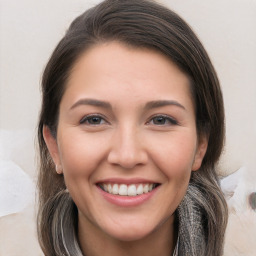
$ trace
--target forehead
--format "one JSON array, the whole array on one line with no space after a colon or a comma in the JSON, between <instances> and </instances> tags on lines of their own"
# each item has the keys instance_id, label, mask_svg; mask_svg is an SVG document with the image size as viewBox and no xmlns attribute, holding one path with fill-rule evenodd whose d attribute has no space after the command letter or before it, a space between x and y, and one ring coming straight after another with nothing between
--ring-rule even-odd
<instances>
[{"instance_id":1,"label":"forehead","mask_svg":"<svg viewBox=\"0 0 256 256\"><path fill-rule=\"evenodd\" d=\"M159 97L179 94L179 97L184 97L192 99L192 95L190 89L191 86L188 77L167 57L157 51L145 48L136 48L130 47L118 42L110 42L106 43L98 44L87 50L79 57L72 69L67 85L65 93L74 97L78 97L79 92L83 92L88 94L93 93L99 97L104 96L105 98L118 93L120 97L131 94L134 99L143 97L147 100L152 100L152 97Z\"/></svg>"}]
</instances>

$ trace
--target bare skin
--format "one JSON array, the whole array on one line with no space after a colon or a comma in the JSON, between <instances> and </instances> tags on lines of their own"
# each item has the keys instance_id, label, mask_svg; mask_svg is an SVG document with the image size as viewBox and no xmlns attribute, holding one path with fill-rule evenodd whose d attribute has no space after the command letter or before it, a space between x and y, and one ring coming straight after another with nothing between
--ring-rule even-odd
<instances>
[{"instance_id":1,"label":"bare skin","mask_svg":"<svg viewBox=\"0 0 256 256\"><path fill-rule=\"evenodd\" d=\"M175 211L186 193L191 173L199 169L207 147L207 139L197 137L194 103L191 95L189 79L168 59L160 53L146 49L132 49L116 41L95 46L84 53L74 66L61 102L57 135L57 139L53 138L47 127L44 128L44 137L55 164L60 166L69 192L78 208L78 236L81 248L86 256L153 255L170 256L175 248L177 232L174 222ZM129 188L131 184L135 187L151 185L154 189L133 196L129 195L113 194L112 189L116 184L120 190L121 184Z\"/></svg>"},{"instance_id":2,"label":"bare skin","mask_svg":"<svg viewBox=\"0 0 256 256\"><path fill-rule=\"evenodd\" d=\"M170 218L167 222L163 223L163 225L143 239L135 241L122 241L114 239L108 236L104 233L98 232L97 228L94 232L87 233L85 229L81 228L79 230L79 236L81 243L82 250L86 256L110 255L119 256L117 255L128 256L132 255L135 256L139 256L143 255L154 256L159 255L164 256L168 256L172 255L176 242L177 238L177 234L175 233L174 224L170 222ZM100 247L98 243L99 239L102 243Z\"/></svg>"}]
</instances>

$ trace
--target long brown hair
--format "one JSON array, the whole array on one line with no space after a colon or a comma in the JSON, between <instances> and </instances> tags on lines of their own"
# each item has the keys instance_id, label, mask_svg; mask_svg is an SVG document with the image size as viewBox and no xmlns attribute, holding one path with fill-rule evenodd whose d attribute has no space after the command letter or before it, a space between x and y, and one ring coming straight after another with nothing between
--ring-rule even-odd
<instances>
[{"instance_id":1,"label":"long brown hair","mask_svg":"<svg viewBox=\"0 0 256 256\"><path fill-rule=\"evenodd\" d=\"M93 45L108 41L118 41L131 47L152 49L160 52L170 58L189 78L191 82L191 88L196 108L196 115L198 136L205 134L209 137L208 148L201 167L197 172L192 172L188 193L202 212L205 219L204 223L206 246L203 255L212 256L218 256L222 254L224 236L227 220L227 207L218 183L215 167L222 151L225 130L223 101L218 79L215 71L207 54L199 40L185 21L172 11L152 1L146 0L106 0L82 14L73 21L65 35L55 49L44 71L42 81L42 105L38 128L38 137L40 157L40 170L38 183L39 191L38 233L40 243L44 253L48 256L53 255L82 255L77 238L77 209L66 189L63 176L56 174L55 167L43 138L43 126L45 125L49 127L53 136L56 136L58 123L59 107L69 75L74 64L81 54ZM194 251L192 255L196 255Z\"/></svg>"}]
</instances>

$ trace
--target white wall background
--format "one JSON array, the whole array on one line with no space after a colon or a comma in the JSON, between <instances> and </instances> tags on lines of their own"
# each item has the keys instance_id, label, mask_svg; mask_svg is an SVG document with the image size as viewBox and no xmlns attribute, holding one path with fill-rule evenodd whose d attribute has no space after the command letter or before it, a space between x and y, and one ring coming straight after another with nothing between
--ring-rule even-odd
<instances>
[{"instance_id":1,"label":"white wall background","mask_svg":"<svg viewBox=\"0 0 256 256\"><path fill-rule=\"evenodd\" d=\"M23 184L30 184L33 191L36 177L33 143L40 104L40 92L39 87L42 71L54 47L64 34L71 21L86 9L96 4L100 0L0 0L0 159L0 181L5 179L5 184L15 191L10 198L21 197L19 190ZM220 173L226 175L235 171L245 164L250 171L247 180L256 191L256 162L256 4L256 0L161 0L179 14L190 24L205 46L211 58L219 76L223 89L226 111L227 139L225 151L220 164ZM40 255L35 236L35 227L33 219L33 202L28 193L22 197L24 205L11 210L0 217L0 256L19 256ZM10 168L14 163L17 172L24 173L20 176L14 175L7 181L2 168L7 164ZM1 192L3 198L4 193L0 183L0 214L3 207L1 203ZM240 255L255 255L256 249L253 254L249 252ZM227 252L225 255L236 256ZM254 214L251 219L256 222Z\"/></svg>"}]
</instances>

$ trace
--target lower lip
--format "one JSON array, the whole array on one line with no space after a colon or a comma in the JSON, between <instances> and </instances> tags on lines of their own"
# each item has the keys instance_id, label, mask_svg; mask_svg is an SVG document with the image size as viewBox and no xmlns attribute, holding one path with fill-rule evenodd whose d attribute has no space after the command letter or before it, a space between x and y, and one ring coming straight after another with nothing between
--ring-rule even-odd
<instances>
[{"instance_id":1,"label":"lower lip","mask_svg":"<svg viewBox=\"0 0 256 256\"><path fill-rule=\"evenodd\" d=\"M104 191L99 187L97 186L98 189L100 193L103 197L104 199L113 204L122 207L131 207L138 206L144 203L154 196L160 186L157 187L151 191L147 193L135 196L123 196L111 194Z\"/></svg>"}]
</instances>

